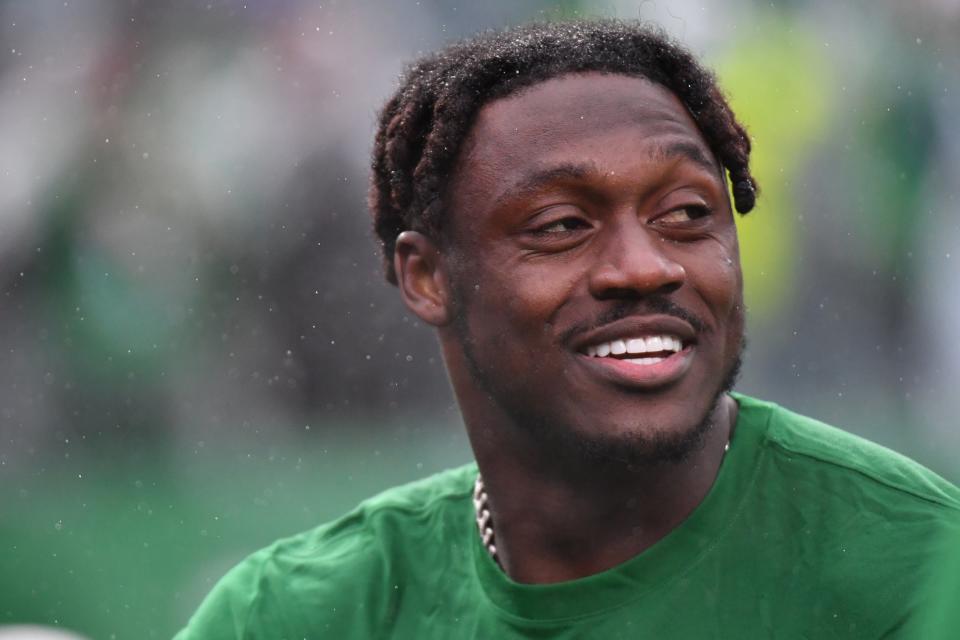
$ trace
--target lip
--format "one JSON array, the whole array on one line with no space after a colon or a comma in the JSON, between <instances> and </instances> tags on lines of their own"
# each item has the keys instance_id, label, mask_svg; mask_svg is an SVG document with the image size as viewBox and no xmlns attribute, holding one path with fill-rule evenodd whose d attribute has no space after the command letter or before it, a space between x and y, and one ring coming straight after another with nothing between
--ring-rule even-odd
<instances>
[{"instance_id":1,"label":"lip","mask_svg":"<svg viewBox=\"0 0 960 640\"><path fill-rule=\"evenodd\" d=\"M681 353L688 347L696 342L696 333L693 327L687 322L674 316L658 314L659 315L634 316L625 318L579 335L571 344L572 348L580 354L585 354L587 346L620 339L626 339L644 335L655 335L670 334L678 336L682 342L684 349ZM645 365L651 367L657 365Z\"/></svg>"},{"instance_id":2,"label":"lip","mask_svg":"<svg viewBox=\"0 0 960 640\"><path fill-rule=\"evenodd\" d=\"M641 365L610 357L596 357L578 353L578 360L594 373L611 382L633 388L644 390L654 390L676 383L691 367L696 346L691 344L656 364Z\"/></svg>"},{"instance_id":3,"label":"lip","mask_svg":"<svg viewBox=\"0 0 960 640\"><path fill-rule=\"evenodd\" d=\"M696 349L696 330L687 322L674 316L658 314L625 318L580 335L572 342L571 347L575 349L577 358L592 374L617 385L640 390L656 390L675 383L684 376L691 367ZM673 334L681 339L684 348L656 364L641 365L614 358L589 356L585 353L588 346L615 340L624 340L642 335Z\"/></svg>"}]
</instances>

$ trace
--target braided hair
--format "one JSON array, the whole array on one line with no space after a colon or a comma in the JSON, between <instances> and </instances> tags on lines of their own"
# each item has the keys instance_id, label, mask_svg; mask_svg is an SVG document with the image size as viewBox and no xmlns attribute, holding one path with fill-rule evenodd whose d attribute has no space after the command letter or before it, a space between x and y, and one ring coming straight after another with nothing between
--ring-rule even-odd
<instances>
[{"instance_id":1,"label":"braided hair","mask_svg":"<svg viewBox=\"0 0 960 640\"><path fill-rule=\"evenodd\" d=\"M445 214L443 196L462 145L482 106L531 85L567 73L597 71L643 77L667 88L685 104L711 149L729 175L736 210L743 214L753 209L758 190L749 168L750 140L719 89L713 74L698 63L692 54L657 29L634 22L607 20L534 24L486 34L460 42L418 60L407 69L398 89L382 110L374 145L369 203L374 220L374 229L382 245L384 271L388 281L397 284L393 261L396 238L403 230L415 230L439 240Z\"/></svg>"}]
</instances>

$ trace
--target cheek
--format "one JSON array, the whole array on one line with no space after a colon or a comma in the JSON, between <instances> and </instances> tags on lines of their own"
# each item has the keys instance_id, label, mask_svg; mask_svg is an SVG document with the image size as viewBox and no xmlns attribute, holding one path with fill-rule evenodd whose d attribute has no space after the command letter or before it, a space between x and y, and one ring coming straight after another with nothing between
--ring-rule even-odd
<instances>
[{"instance_id":1,"label":"cheek","mask_svg":"<svg viewBox=\"0 0 960 640\"><path fill-rule=\"evenodd\" d=\"M688 274L694 286L720 321L742 314L742 301L743 281L736 242L729 243L713 242L701 246L688 260Z\"/></svg>"},{"instance_id":2,"label":"cheek","mask_svg":"<svg viewBox=\"0 0 960 640\"><path fill-rule=\"evenodd\" d=\"M739 247L735 230L731 232L732 239L728 243L722 247L722 263L725 268L723 272L733 293L733 298L736 309L735 313L742 319L744 311L743 296L743 276L739 252Z\"/></svg>"},{"instance_id":3,"label":"cheek","mask_svg":"<svg viewBox=\"0 0 960 640\"><path fill-rule=\"evenodd\" d=\"M484 281L486 307L492 314L497 315L514 325L528 327L531 331L540 332L551 317L558 303L563 298L563 288L560 282L546 273L507 265L489 271Z\"/></svg>"},{"instance_id":4,"label":"cheek","mask_svg":"<svg viewBox=\"0 0 960 640\"><path fill-rule=\"evenodd\" d=\"M479 338L481 334L493 342L513 342L512 350L523 349L528 343L530 349L542 350L544 340L552 341L555 318L570 297L571 288L576 285L563 270L518 262L507 257L491 255L481 264L474 262L471 269L464 274L463 282L469 286L470 303L467 310L474 335Z\"/></svg>"}]
</instances>

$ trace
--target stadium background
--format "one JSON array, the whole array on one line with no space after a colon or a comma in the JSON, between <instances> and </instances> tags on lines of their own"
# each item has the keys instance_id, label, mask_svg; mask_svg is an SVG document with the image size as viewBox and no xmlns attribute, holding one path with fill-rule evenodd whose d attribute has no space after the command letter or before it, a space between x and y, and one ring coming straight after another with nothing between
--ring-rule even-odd
<instances>
[{"instance_id":1,"label":"stadium background","mask_svg":"<svg viewBox=\"0 0 960 640\"><path fill-rule=\"evenodd\" d=\"M764 190L758 208L740 222L750 321L750 345L740 389L854 431L911 456L958 482L960 374L960 135L960 2L953 0L831 2L827 0L459 3L438 0L365 2L285 0L174 2L68 0L0 3L0 535L0 625L35 623L75 630L92 638L167 638L182 625L214 581L243 556L273 540L336 516L379 489L469 460L469 452L431 333L411 319L380 275L364 202L374 117L406 60L462 35L532 19L590 16L640 17L658 22L711 63L755 140L755 172Z\"/></svg>"}]
</instances>

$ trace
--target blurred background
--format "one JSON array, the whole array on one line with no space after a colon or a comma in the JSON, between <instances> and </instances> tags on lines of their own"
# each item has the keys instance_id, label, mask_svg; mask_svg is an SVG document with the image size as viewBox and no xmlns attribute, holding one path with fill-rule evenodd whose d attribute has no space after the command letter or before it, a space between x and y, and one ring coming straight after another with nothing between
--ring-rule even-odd
<instances>
[{"instance_id":1,"label":"blurred background","mask_svg":"<svg viewBox=\"0 0 960 640\"><path fill-rule=\"evenodd\" d=\"M60 0L0 3L0 461L0 625L43 624L98 638L168 638L182 625L216 579L245 555L277 538L329 520L379 489L471 459L432 334L406 314L394 289L383 281L365 207L368 159L377 111L394 86L404 61L466 34L534 19L601 16L654 20L710 62L755 140L755 171L764 191L758 208L740 222L750 321L750 345L740 389L825 420L910 455L955 482L960 480L960 393L960 214L960 0L707 2L688 0L510 2L241 0L179 1Z\"/></svg>"}]
</instances>

